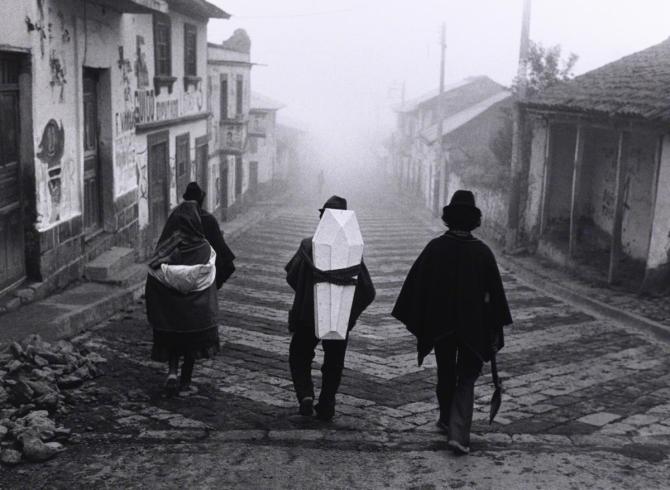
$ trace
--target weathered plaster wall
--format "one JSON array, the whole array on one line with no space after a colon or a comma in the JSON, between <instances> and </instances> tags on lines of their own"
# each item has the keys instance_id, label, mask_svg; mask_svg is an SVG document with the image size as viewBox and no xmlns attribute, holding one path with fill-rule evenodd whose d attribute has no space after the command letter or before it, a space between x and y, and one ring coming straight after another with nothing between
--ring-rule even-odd
<instances>
[{"instance_id":1,"label":"weathered plaster wall","mask_svg":"<svg viewBox=\"0 0 670 490\"><path fill-rule=\"evenodd\" d=\"M647 260L647 268L651 270L656 270L667 267L670 261L670 192L667 191L670 189L670 135L666 134L663 140L659 174L658 178L656 198L653 214L653 226L651 236L651 243Z\"/></svg>"},{"instance_id":2,"label":"weathered plaster wall","mask_svg":"<svg viewBox=\"0 0 670 490\"><path fill-rule=\"evenodd\" d=\"M656 157L658 139L655 135L643 133L633 133L630 142L630 146L626 154L626 170L624 184L624 208L622 228L622 244L624 252L635 259L646 260L648 253L650 233L653 211L652 207L654 192L652 186L655 179L657 166ZM661 192L667 192L667 188L661 188Z\"/></svg>"},{"instance_id":3,"label":"weathered plaster wall","mask_svg":"<svg viewBox=\"0 0 670 490\"><path fill-rule=\"evenodd\" d=\"M557 222L562 223L569 219L570 213L571 194L575 145L575 136L576 132L574 126L561 124L552 125L551 143L551 157L549 163L549 180L546 215L548 221L547 225L551 226Z\"/></svg>"},{"instance_id":4,"label":"weathered plaster wall","mask_svg":"<svg viewBox=\"0 0 670 490\"><path fill-rule=\"evenodd\" d=\"M3 0L0 4L0 18L4 19L0 39L0 49L17 50L28 50L33 48L33 41L31 33L39 28L39 35L46 38L48 30L48 25L38 22L37 9L37 3L32 1L20 0ZM40 45L38 40L37 44L38 50ZM13 21L8 21L11 19L16 19Z\"/></svg>"},{"instance_id":5,"label":"weathered plaster wall","mask_svg":"<svg viewBox=\"0 0 670 490\"><path fill-rule=\"evenodd\" d=\"M544 191L544 182L546 166L545 159L549 133L546 120L539 118L529 120L532 130L532 136L528 183L528 197L524 217L526 235L531 242L536 242L539 237L543 197Z\"/></svg>"}]
</instances>

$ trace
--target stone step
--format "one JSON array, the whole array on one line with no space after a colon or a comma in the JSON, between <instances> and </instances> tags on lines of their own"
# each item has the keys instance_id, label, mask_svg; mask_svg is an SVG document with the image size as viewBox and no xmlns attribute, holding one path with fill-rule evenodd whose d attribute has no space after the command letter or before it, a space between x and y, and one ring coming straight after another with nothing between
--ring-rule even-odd
<instances>
[{"instance_id":1,"label":"stone step","mask_svg":"<svg viewBox=\"0 0 670 490\"><path fill-rule=\"evenodd\" d=\"M147 264L142 264L134 263L103 281L96 281L126 288L130 287L145 281L147 274Z\"/></svg>"},{"instance_id":2,"label":"stone step","mask_svg":"<svg viewBox=\"0 0 670 490\"><path fill-rule=\"evenodd\" d=\"M88 280L96 282L108 282L110 278L118 275L123 270L132 265L135 257L133 249L122 247L112 247L111 249L103 253L91 261L85 266L84 275Z\"/></svg>"}]
</instances>

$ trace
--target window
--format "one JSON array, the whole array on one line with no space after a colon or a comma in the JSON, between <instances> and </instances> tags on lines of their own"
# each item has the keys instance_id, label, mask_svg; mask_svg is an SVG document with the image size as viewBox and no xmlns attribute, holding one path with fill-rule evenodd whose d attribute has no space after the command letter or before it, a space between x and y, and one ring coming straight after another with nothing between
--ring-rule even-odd
<instances>
[{"instance_id":1,"label":"window","mask_svg":"<svg viewBox=\"0 0 670 490\"><path fill-rule=\"evenodd\" d=\"M154 33L155 55L155 73L157 77L168 77L172 75L171 64L171 29L170 18L165 15L154 14Z\"/></svg>"},{"instance_id":2,"label":"window","mask_svg":"<svg viewBox=\"0 0 670 490\"><path fill-rule=\"evenodd\" d=\"M223 74L220 77L220 113L221 111L220 119L223 120L228 119L228 80L227 75Z\"/></svg>"},{"instance_id":3,"label":"window","mask_svg":"<svg viewBox=\"0 0 670 490\"><path fill-rule=\"evenodd\" d=\"M197 31L196 26L189 24L184 24L184 72L185 76L196 77L197 75Z\"/></svg>"},{"instance_id":4,"label":"window","mask_svg":"<svg viewBox=\"0 0 670 490\"><path fill-rule=\"evenodd\" d=\"M243 114L243 99L244 91L243 93L244 80L242 75L237 75L236 82L236 103L237 101L236 114L239 116Z\"/></svg>"},{"instance_id":5,"label":"window","mask_svg":"<svg viewBox=\"0 0 670 490\"><path fill-rule=\"evenodd\" d=\"M256 154L258 150L258 141L256 137L249 136L248 140L249 142L249 152L252 154Z\"/></svg>"}]
</instances>

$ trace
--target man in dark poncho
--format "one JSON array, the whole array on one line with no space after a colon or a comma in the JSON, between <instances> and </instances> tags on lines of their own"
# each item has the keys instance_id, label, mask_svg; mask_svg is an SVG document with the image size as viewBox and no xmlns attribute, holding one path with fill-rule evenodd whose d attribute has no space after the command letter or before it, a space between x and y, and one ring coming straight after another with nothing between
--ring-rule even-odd
<instances>
[{"instance_id":1,"label":"man in dark poncho","mask_svg":"<svg viewBox=\"0 0 670 490\"><path fill-rule=\"evenodd\" d=\"M210 213L203 209L202 205L206 194L199 186L196 182L191 182L187 186L183 196L184 201L195 201L198 205L198 209L205 237L217 254L216 261L216 281L217 289L220 289L222 286L235 270L234 263L235 256L228 246L225 241L217 219Z\"/></svg>"},{"instance_id":2,"label":"man in dark poncho","mask_svg":"<svg viewBox=\"0 0 670 490\"><path fill-rule=\"evenodd\" d=\"M322 385L318 404L313 407L314 389L311 374L311 366L319 340L315 334L314 295L314 286L317 281L323 281L342 284L356 284L348 328L350 332L360 315L375 298L375 290L367 268L363 262L348 274L346 269L341 274L318 270L313 263L312 250L312 237L303 239L297 252L285 267L288 284L295 290L295 298L289 314L289 329L293 334L289 351L289 363L295 390L300 406L299 412L307 417L315 410L319 419L326 421L331 420L335 412L335 398L341 379L348 338L344 340L323 340L324 360L321 370L322 374ZM322 217L325 208L347 210L347 201L339 196L331 196L319 211Z\"/></svg>"},{"instance_id":3,"label":"man in dark poncho","mask_svg":"<svg viewBox=\"0 0 670 490\"><path fill-rule=\"evenodd\" d=\"M428 243L411 268L392 312L393 316L402 322L417 339L418 365L434 347L438 371L436 392L440 411L438 426L448 434L448 444L457 453L468 454L474 401L474 385L484 362L488 362L504 344L502 327L512 322L502 282L494 255L486 244L472 236L471 232L481 224L481 212L475 205L474 195L470 191L460 190L454 193L449 205L444 207L442 219L450 230Z\"/></svg>"}]
</instances>

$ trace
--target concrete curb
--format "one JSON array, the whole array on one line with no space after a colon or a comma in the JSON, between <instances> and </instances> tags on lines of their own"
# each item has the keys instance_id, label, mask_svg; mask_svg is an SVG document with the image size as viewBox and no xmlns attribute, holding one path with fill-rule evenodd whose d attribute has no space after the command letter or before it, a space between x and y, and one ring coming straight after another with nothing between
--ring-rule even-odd
<instances>
[{"instance_id":1,"label":"concrete curb","mask_svg":"<svg viewBox=\"0 0 670 490\"><path fill-rule=\"evenodd\" d=\"M577 306L588 313L605 318L614 322L643 331L651 333L656 338L665 342L670 342L670 327L661 323L622 309L587 296L577 288L566 287L540 275L512 256L498 253L498 260L503 266L513 270L520 280L546 293L563 299Z\"/></svg>"}]
</instances>

